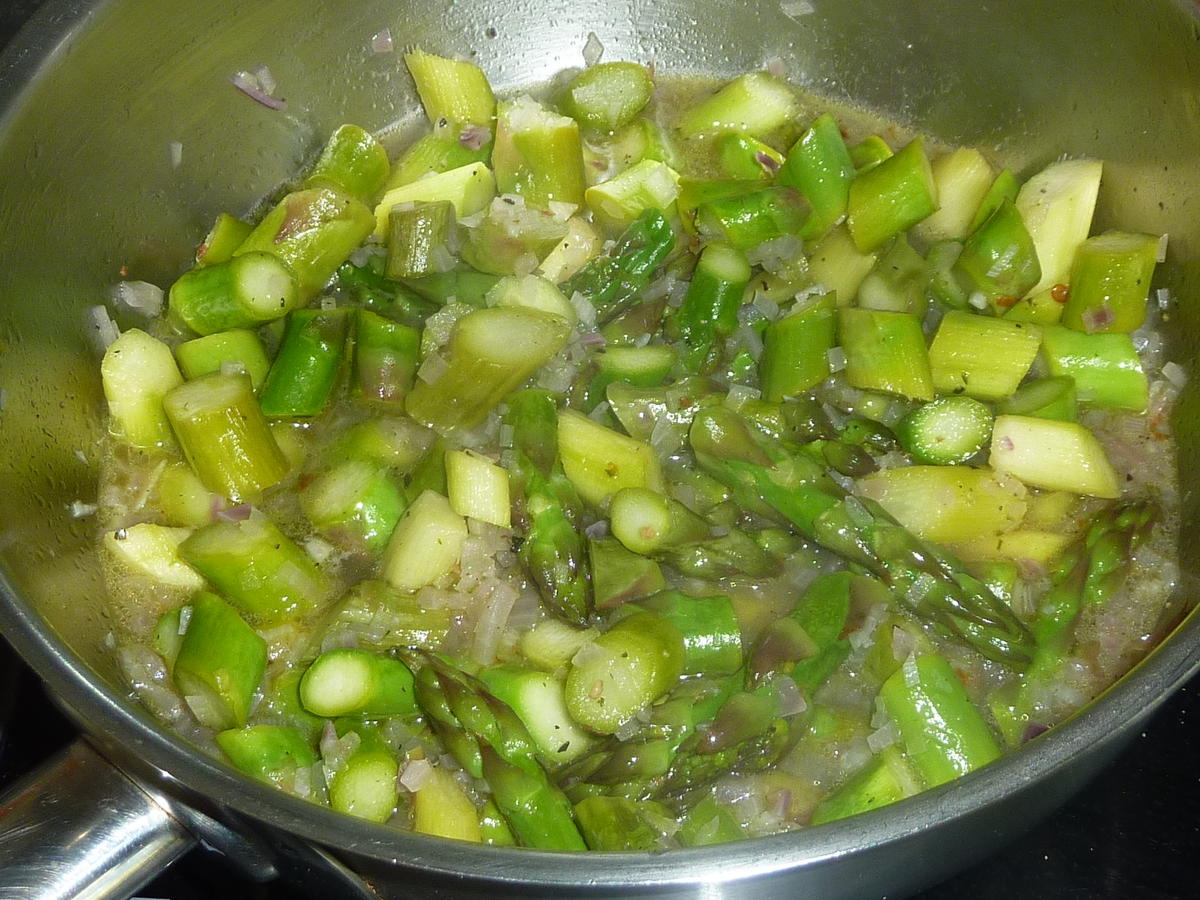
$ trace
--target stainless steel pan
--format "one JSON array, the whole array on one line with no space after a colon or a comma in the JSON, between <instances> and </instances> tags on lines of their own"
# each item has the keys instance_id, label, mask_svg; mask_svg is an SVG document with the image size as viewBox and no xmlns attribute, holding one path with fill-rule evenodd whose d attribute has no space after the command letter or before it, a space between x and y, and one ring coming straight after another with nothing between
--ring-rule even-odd
<instances>
[{"instance_id":1,"label":"stainless steel pan","mask_svg":"<svg viewBox=\"0 0 1200 900\"><path fill-rule=\"evenodd\" d=\"M104 639L109 629L89 521L68 514L72 501L92 502L102 403L84 311L102 300L123 264L139 278L166 284L181 270L197 237L218 210L243 210L288 176L342 120L379 128L417 108L397 55L371 54L370 37L387 26L399 44L473 56L505 89L578 64L589 31L601 38L607 58L634 58L668 70L735 74L781 58L796 81L837 100L852 99L952 141L991 147L1020 172L1066 152L1107 161L1098 222L1172 235L1161 279L1179 301L1170 321L1170 355L1190 369L1200 321L1200 27L1192 4L1162 0L1011 0L999 4L944 0L812 0L808 4L720 0L618 0L592 5L549 0L460 0L325 2L318 0L107 0L53 0L0 62L0 252L0 588L0 628L90 736L0 811L0 897L69 896L120 896L202 836L265 878L276 870L304 871L306 884L353 897L373 888L383 896L583 895L896 897L966 865L1058 804L1108 761L1160 701L1200 666L1200 619L1193 615L1147 661L1083 714L1015 755L941 789L856 819L776 838L664 855L565 855L469 847L344 819L250 782L166 733L126 698ZM1197 390L1188 388L1177 416L1187 523L1197 522ZM229 86L231 73L268 63L289 103L284 114L255 105ZM1191 608L1200 529L1187 525L1181 547L1187 574L1176 602L1179 619ZM66 860L53 850L63 845L92 854Z\"/></svg>"}]
</instances>

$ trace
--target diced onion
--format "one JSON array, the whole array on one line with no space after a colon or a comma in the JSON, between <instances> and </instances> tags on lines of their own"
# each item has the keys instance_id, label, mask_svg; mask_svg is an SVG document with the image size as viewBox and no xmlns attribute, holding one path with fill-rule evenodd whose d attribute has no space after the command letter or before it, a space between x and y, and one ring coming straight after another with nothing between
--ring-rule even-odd
<instances>
[{"instance_id":1,"label":"diced onion","mask_svg":"<svg viewBox=\"0 0 1200 900\"><path fill-rule=\"evenodd\" d=\"M827 359L831 372L839 372L844 370L847 364L847 360L845 352L843 348L839 346L835 346L828 349L826 352Z\"/></svg>"},{"instance_id":2,"label":"diced onion","mask_svg":"<svg viewBox=\"0 0 1200 900\"><path fill-rule=\"evenodd\" d=\"M178 141L171 141L168 145L168 150L172 168L178 168L182 164L183 154L183 144Z\"/></svg>"},{"instance_id":3,"label":"diced onion","mask_svg":"<svg viewBox=\"0 0 1200 900\"><path fill-rule=\"evenodd\" d=\"M780 9L784 14L790 18L795 18L811 14L815 11L811 0L786 0L780 4Z\"/></svg>"},{"instance_id":4,"label":"diced onion","mask_svg":"<svg viewBox=\"0 0 1200 900\"><path fill-rule=\"evenodd\" d=\"M584 532L587 537L594 540L607 537L609 530L608 520L600 519L584 528Z\"/></svg>"},{"instance_id":5,"label":"diced onion","mask_svg":"<svg viewBox=\"0 0 1200 900\"><path fill-rule=\"evenodd\" d=\"M426 758L411 760L403 769L399 777L399 784L409 791L414 793L421 789L429 780L432 776L433 768L431 764Z\"/></svg>"},{"instance_id":6,"label":"diced onion","mask_svg":"<svg viewBox=\"0 0 1200 900\"><path fill-rule=\"evenodd\" d=\"M458 143L469 150L479 150L492 140L493 132L489 126L470 124L463 128L459 135Z\"/></svg>"},{"instance_id":7,"label":"diced onion","mask_svg":"<svg viewBox=\"0 0 1200 900\"><path fill-rule=\"evenodd\" d=\"M267 108L278 111L286 110L287 105L285 100L274 97L272 93L276 86L275 81L269 70L265 67L260 67L253 73L242 71L235 73L231 78L232 84L244 94ZM267 80L264 84L264 75Z\"/></svg>"},{"instance_id":8,"label":"diced onion","mask_svg":"<svg viewBox=\"0 0 1200 900\"><path fill-rule=\"evenodd\" d=\"M898 742L899 736L893 723L889 721L881 727L867 736L867 743L871 750L877 754L888 747Z\"/></svg>"},{"instance_id":9,"label":"diced onion","mask_svg":"<svg viewBox=\"0 0 1200 900\"><path fill-rule=\"evenodd\" d=\"M103 351L120 336L120 332L115 322L105 306L100 305L89 308L88 317L92 332L95 337L98 348Z\"/></svg>"},{"instance_id":10,"label":"diced onion","mask_svg":"<svg viewBox=\"0 0 1200 900\"><path fill-rule=\"evenodd\" d=\"M385 28L371 36L370 46L373 53L391 53L394 49L394 42L393 37L389 28Z\"/></svg>"},{"instance_id":11,"label":"diced onion","mask_svg":"<svg viewBox=\"0 0 1200 900\"><path fill-rule=\"evenodd\" d=\"M968 298L968 304L974 308L982 310L988 308L988 302L986 297L982 292L974 291Z\"/></svg>"},{"instance_id":12,"label":"diced onion","mask_svg":"<svg viewBox=\"0 0 1200 900\"><path fill-rule=\"evenodd\" d=\"M76 519L83 518L93 515L98 509L97 504L87 503L80 500L75 500L70 504L68 508L72 517Z\"/></svg>"},{"instance_id":13,"label":"diced onion","mask_svg":"<svg viewBox=\"0 0 1200 900\"><path fill-rule=\"evenodd\" d=\"M596 65L601 59L604 51L604 47L594 32L589 32L582 53L585 64L589 67Z\"/></svg>"},{"instance_id":14,"label":"diced onion","mask_svg":"<svg viewBox=\"0 0 1200 900\"><path fill-rule=\"evenodd\" d=\"M1165 261L1167 253L1169 235L1167 233L1163 233L1160 237L1157 249L1156 258L1156 262L1161 263Z\"/></svg>"},{"instance_id":15,"label":"diced onion","mask_svg":"<svg viewBox=\"0 0 1200 900\"><path fill-rule=\"evenodd\" d=\"M115 302L130 309L149 316L157 316L161 312L164 298L164 291L156 285L142 281L123 281L116 284L112 290L112 295Z\"/></svg>"},{"instance_id":16,"label":"diced onion","mask_svg":"<svg viewBox=\"0 0 1200 900\"><path fill-rule=\"evenodd\" d=\"M803 713L808 709L808 704L802 692L791 677L777 673L771 677L770 682L777 698L779 716L786 718Z\"/></svg>"},{"instance_id":17,"label":"diced onion","mask_svg":"<svg viewBox=\"0 0 1200 900\"><path fill-rule=\"evenodd\" d=\"M1186 384L1188 379L1187 372L1178 364L1173 361L1167 361L1162 368L1162 374L1169 382L1177 388L1183 388Z\"/></svg>"},{"instance_id":18,"label":"diced onion","mask_svg":"<svg viewBox=\"0 0 1200 900\"><path fill-rule=\"evenodd\" d=\"M434 384L445 375L449 368L449 363L439 353L430 353L421 364L417 372L417 377L428 384Z\"/></svg>"}]
</instances>

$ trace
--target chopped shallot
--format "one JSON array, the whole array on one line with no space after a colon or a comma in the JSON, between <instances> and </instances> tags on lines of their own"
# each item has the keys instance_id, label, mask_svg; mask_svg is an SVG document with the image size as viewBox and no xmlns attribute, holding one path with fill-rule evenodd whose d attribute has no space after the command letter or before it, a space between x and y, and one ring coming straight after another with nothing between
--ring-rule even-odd
<instances>
[{"instance_id":1,"label":"chopped shallot","mask_svg":"<svg viewBox=\"0 0 1200 900\"><path fill-rule=\"evenodd\" d=\"M399 784L409 791L414 793L422 788L432 775L433 768L429 761L423 758L411 760L404 768L399 777Z\"/></svg>"},{"instance_id":2,"label":"chopped shallot","mask_svg":"<svg viewBox=\"0 0 1200 900\"><path fill-rule=\"evenodd\" d=\"M285 110L287 106L286 101L272 95L276 85L273 77L265 66L261 66L253 73L245 71L238 71L231 79L232 84L244 94L262 105L273 110L280 111Z\"/></svg>"},{"instance_id":3,"label":"chopped shallot","mask_svg":"<svg viewBox=\"0 0 1200 900\"><path fill-rule=\"evenodd\" d=\"M385 28L371 36L370 46L373 53L391 53L394 49L394 41L390 29Z\"/></svg>"},{"instance_id":4,"label":"chopped shallot","mask_svg":"<svg viewBox=\"0 0 1200 900\"><path fill-rule=\"evenodd\" d=\"M585 64L589 67L596 65L601 59L604 51L604 47L594 32L589 32L585 45L584 45L582 53Z\"/></svg>"}]
</instances>

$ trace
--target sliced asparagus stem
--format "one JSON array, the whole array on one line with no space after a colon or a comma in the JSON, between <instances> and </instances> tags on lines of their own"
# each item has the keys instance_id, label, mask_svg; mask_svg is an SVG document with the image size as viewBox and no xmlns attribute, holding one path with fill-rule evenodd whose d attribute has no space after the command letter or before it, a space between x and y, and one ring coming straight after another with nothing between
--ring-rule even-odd
<instances>
[{"instance_id":1,"label":"sliced asparagus stem","mask_svg":"<svg viewBox=\"0 0 1200 900\"><path fill-rule=\"evenodd\" d=\"M191 599L188 622L172 666L172 677L176 687L200 722L208 727L220 730L244 726L247 720L254 696L265 671L267 652L266 644L234 608L213 594L201 592Z\"/></svg>"},{"instance_id":2,"label":"sliced asparagus stem","mask_svg":"<svg viewBox=\"0 0 1200 900\"><path fill-rule=\"evenodd\" d=\"M520 307L497 307L473 312L460 319L455 326L445 353L445 370L436 377L419 375L417 384L409 395L406 406L410 415L422 422L443 427L470 426L478 423L503 399L560 350L567 341L569 327L560 316Z\"/></svg>"},{"instance_id":3,"label":"sliced asparagus stem","mask_svg":"<svg viewBox=\"0 0 1200 900\"><path fill-rule=\"evenodd\" d=\"M252 500L288 475L289 467L255 399L249 375L216 372L182 384L165 395L162 405L190 465L207 489L233 500Z\"/></svg>"},{"instance_id":4,"label":"sliced asparagus stem","mask_svg":"<svg viewBox=\"0 0 1200 900\"><path fill-rule=\"evenodd\" d=\"M323 652L307 668L299 684L300 700L306 711L322 717L358 716L369 719L417 714L413 674L403 662L385 655L358 649L344 648Z\"/></svg>"},{"instance_id":5,"label":"sliced asparagus stem","mask_svg":"<svg viewBox=\"0 0 1200 900\"><path fill-rule=\"evenodd\" d=\"M198 530L180 545L180 556L195 568L228 600L255 619L270 624L299 620L328 600L330 588L327 578L304 551L287 537L262 513L256 511L243 521L219 521Z\"/></svg>"},{"instance_id":6,"label":"sliced asparagus stem","mask_svg":"<svg viewBox=\"0 0 1200 900\"><path fill-rule=\"evenodd\" d=\"M583 622L592 609L592 595L582 537L574 524L581 518L581 502L560 461L557 406L552 395L545 391L527 390L511 395L505 422L512 428L511 477L518 506L514 516L525 535L518 554L550 609L569 621Z\"/></svg>"},{"instance_id":7,"label":"sliced asparagus stem","mask_svg":"<svg viewBox=\"0 0 1200 900\"><path fill-rule=\"evenodd\" d=\"M363 202L369 202L378 192L387 180L390 166L386 150L373 135L356 125L344 124L333 132L321 154L304 180L304 188L333 187Z\"/></svg>"},{"instance_id":8,"label":"sliced asparagus stem","mask_svg":"<svg viewBox=\"0 0 1200 900\"><path fill-rule=\"evenodd\" d=\"M330 401L341 370L349 323L349 312L344 309L305 309L293 311L288 318L281 345L260 392L259 403L263 413L270 417L312 417L322 413Z\"/></svg>"}]
</instances>

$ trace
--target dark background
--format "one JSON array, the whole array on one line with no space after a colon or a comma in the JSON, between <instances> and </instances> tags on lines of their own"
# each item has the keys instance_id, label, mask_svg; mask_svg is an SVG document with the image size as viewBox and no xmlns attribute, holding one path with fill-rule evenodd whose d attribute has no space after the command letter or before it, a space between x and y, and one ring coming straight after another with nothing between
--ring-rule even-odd
<instances>
[{"instance_id":1,"label":"dark background","mask_svg":"<svg viewBox=\"0 0 1200 900\"><path fill-rule=\"evenodd\" d=\"M1168 701L1117 762L1064 808L1003 851L978 866L920 895L918 900L1013 900L1017 898L1099 898L1117 900L1200 897L1200 723L1200 681L1199 677ZM0 786L4 786L74 737L74 727L54 712L35 677L23 667L0 638ZM196 850L140 893L144 897L171 900L202 900L223 894L249 900L282 900L298 893L285 885L255 885L244 882L215 855ZM0 0L0 44L1 48L43 0Z\"/></svg>"}]
</instances>

